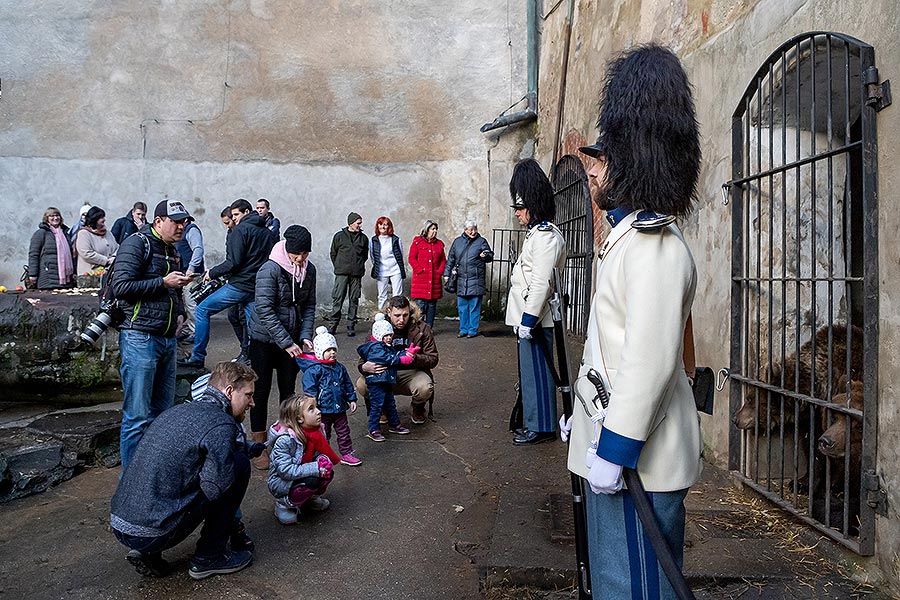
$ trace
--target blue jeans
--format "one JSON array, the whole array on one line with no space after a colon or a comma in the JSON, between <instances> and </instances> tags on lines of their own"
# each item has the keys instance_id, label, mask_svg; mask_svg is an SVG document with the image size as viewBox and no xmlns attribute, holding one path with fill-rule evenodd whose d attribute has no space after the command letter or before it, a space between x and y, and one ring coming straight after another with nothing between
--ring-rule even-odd
<instances>
[{"instance_id":1,"label":"blue jeans","mask_svg":"<svg viewBox=\"0 0 900 600\"><path fill-rule=\"evenodd\" d=\"M191 359L197 361L205 361L210 334L210 317L234 305L247 303L245 314L248 324L253 306L254 293L250 292L243 292L230 284L226 284L213 293L197 306L195 313L195 339Z\"/></svg>"},{"instance_id":2,"label":"blue jeans","mask_svg":"<svg viewBox=\"0 0 900 600\"><path fill-rule=\"evenodd\" d=\"M401 423L397 410L393 390L393 384L387 383L370 383L368 386L369 397L368 414L368 428L369 432L380 430L380 417L383 410L386 414L390 428L400 425Z\"/></svg>"},{"instance_id":3,"label":"blue jeans","mask_svg":"<svg viewBox=\"0 0 900 600\"><path fill-rule=\"evenodd\" d=\"M174 337L168 338L125 328L119 332L119 344L121 360L120 370L123 392L123 414L120 437L120 452L123 471L130 461L141 437L153 419L174 404L176 376L176 351L177 341Z\"/></svg>"},{"instance_id":4,"label":"blue jeans","mask_svg":"<svg viewBox=\"0 0 900 600\"><path fill-rule=\"evenodd\" d=\"M457 302L458 312L460 319L460 325L459 334L467 334L476 335L479 327L483 295L477 296L457 296Z\"/></svg>"},{"instance_id":5,"label":"blue jeans","mask_svg":"<svg viewBox=\"0 0 900 600\"><path fill-rule=\"evenodd\" d=\"M433 327L436 312L436 308L438 300L414 299L414 300L421 310L423 319L430 327Z\"/></svg>"}]
</instances>

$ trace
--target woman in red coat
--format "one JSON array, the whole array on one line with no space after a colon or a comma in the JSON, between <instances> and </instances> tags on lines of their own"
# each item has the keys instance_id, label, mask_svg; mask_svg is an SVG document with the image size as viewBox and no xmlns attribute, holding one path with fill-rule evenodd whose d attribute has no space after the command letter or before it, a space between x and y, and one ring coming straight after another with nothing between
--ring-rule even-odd
<instances>
[{"instance_id":1,"label":"woman in red coat","mask_svg":"<svg viewBox=\"0 0 900 600\"><path fill-rule=\"evenodd\" d=\"M419 305L425 321L429 326L433 326L437 302L442 297L442 276L446 261L444 245L437 237L438 226L436 222L426 220L423 228L419 235L415 237L409 250L408 257L409 263L412 268L411 291L410 296Z\"/></svg>"}]
</instances>

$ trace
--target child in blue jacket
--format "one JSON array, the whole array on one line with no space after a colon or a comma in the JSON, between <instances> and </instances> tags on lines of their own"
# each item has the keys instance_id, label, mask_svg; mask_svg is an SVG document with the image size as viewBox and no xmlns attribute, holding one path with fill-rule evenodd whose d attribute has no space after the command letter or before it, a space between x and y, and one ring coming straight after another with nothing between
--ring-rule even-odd
<instances>
[{"instance_id":1,"label":"child in blue jacket","mask_svg":"<svg viewBox=\"0 0 900 600\"><path fill-rule=\"evenodd\" d=\"M341 463L350 466L359 466L362 461L354 453L347 414L357 411L357 400L354 385L345 367L337 361L337 345L335 337L329 333L326 327L321 326L316 329L316 335L313 340L314 354L304 354L296 360L303 373L302 382L303 393L316 398L318 407L321 412L326 437L330 440L332 425L336 433L338 446L341 456Z\"/></svg>"},{"instance_id":2,"label":"child in blue jacket","mask_svg":"<svg viewBox=\"0 0 900 600\"><path fill-rule=\"evenodd\" d=\"M377 313L372 328L371 340L358 347L358 353L363 359L388 368L379 373L367 374L365 379L369 394L368 419L368 432L367 437L376 442L382 442L386 439L381 432L379 420L383 409L388 417L389 432L402 435L409 434L409 429L401 425L394 398L393 387L397 380L397 364L407 365L411 363L415 354L421 349L417 346L410 346L404 351L392 350L393 329L391 324L382 313Z\"/></svg>"}]
</instances>

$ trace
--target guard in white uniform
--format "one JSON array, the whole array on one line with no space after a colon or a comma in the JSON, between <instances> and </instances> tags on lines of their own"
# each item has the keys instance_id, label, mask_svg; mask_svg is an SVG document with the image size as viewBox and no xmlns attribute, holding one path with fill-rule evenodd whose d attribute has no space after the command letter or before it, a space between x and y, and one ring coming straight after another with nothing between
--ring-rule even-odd
<instances>
[{"instance_id":1,"label":"guard in white uniform","mask_svg":"<svg viewBox=\"0 0 900 600\"><path fill-rule=\"evenodd\" d=\"M516 165L510 183L511 204L519 224L527 228L523 245L511 273L505 323L514 328L518 337L519 371L523 413L523 428L515 432L513 440L514 445L529 445L554 439L557 419L556 387L548 363L552 358L553 336L553 322L549 311L550 285L553 268L563 271L565 264L565 240L557 226L551 221L556 217L552 186L538 163L532 159L524 159Z\"/></svg>"},{"instance_id":2,"label":"guard in white uniform","mask_svg":"<svg viewBox=\"0 0 900 600\"><path fill-rule=\"evenodd\" d=\"M572 427L567 467L587 480L592 491L585 494L593 599L665 599L676 598L638 519L628 490L622 490L622 467L636 468L649 495L661 529L680 566L683 554L684 498L699 476L701 443L699 421L682 358L684 328L694 296L697 275L692 255L674 220L691 212L700 162L699 137L688 79L677 58L670 50L654 45L635 48L611 63L603 87L597 144L580 149L597 160L588 172L592 197L613 226L599 254L584 356L575 385L574 418L563 428ZM607 411L601 408L595 387L585 377L589 369L597 371L610 397Z\"/></svg>"}]
</instances>

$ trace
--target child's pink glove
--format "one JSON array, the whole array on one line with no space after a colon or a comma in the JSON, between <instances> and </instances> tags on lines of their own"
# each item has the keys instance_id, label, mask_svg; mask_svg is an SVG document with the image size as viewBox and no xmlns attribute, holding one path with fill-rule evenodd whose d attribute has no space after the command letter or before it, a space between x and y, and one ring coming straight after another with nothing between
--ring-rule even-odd
<instances>
[{"instance_id":1,"label":"child's pink glove","mask_svg":"<svg viewBox=\"0 0 900 600\"><path fill-rule=\"evenodd\" d=\"M331 477L333 473L333 464L327 456L323 455L319 455L317 458L317 462L319 467L319 473L320 477L327 478Z\"/></svg>"},{"instance_id":2,"label":"child's pink glove","mask_svg":"<svg viewBox=\"0 0 900 600\"><path fill-rule=\"evenodd\" d=\"M417 353L421 350L421 347L412 345L408 347L405 352L405 355L400 358L400 363L404 365L408 365L412 363L415 355Z\"/></svg>"}]
</instances>

